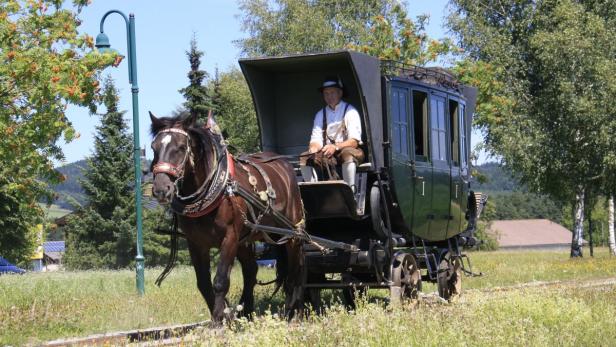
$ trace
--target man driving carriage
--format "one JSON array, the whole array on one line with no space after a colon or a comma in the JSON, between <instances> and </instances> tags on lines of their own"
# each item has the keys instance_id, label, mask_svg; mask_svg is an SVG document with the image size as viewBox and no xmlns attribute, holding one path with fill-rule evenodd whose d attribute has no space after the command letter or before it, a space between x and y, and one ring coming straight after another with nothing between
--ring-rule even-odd
<instances>
[{"instance_id":1,"label":"man driving carriage","mask_svg":"<svg viewBox=\"0 0 616 347\"><path fill-rule=\"evenodd\" d=\"M318 177L314 167L322 168L332 164L336 165L341 164L341 168L343 179L355 192L355 175L357 166L364 161L364 153L360 147L362 134L360 115L354 106L342 100L344 94L344 87L341 80L336 77L327 77L319 89L322 94L326 105L315 114L309 146L309 150L303 153L300 158L300 169L305 182L316 182ZM333 179L337 176L330 176L329 179Z\"/></svg>"}]
</instances>

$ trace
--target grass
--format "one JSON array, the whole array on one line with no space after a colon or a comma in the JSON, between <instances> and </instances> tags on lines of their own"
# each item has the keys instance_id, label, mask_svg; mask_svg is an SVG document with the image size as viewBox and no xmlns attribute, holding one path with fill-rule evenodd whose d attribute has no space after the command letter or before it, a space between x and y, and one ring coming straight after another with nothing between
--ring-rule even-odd
<instances>
[{"instance_id":1,"label":"grass","mask_svg":"<svg viewBox=\"0 0 616 347\"><path fill-rule=\"evenodd\" d=\"M68 214L72 212L72 211L65 209L62 208L57 205L53 204L48 207L47 206L46 204L39 204L41 207L45 212L45 218L48 220L52 221L58 218Z\"/></svg>"},{"instance_id":2,"label":"grass","mask_svg":"<svg viewBox=\"0 0 616 347\"><path fill-rule=\"evenodd\" d=\"M201 343L219 345L306 345L466 345L616 345L616 331L612 326L616 311L616 287L612 285L595 287L573 286L569 283L561 286L523 288L510 291L486 291L469 290L458 300L451 304L444 304L436 300L423 300L403 309L392 309L385 305L386 291L374 291L367 300L361 302L356 312L350 314L335 305L326 316L312 318L309 324L290 324L275 318L277 307L283 301L280 294L269 300L273 287L256 287L256 298L261 316L253 322L239 322L231 329L198 331L195 335ZM0 345L33 343L64 337L82 336L96 333L199 321L209 319L208 309L196 288L196 282L191 268L182 267L174 270L160 289L152 284L160 269L146 270L146 296L140 297L135 293L134 271L104 271L41 273L0 277ZM474 269L485 273L483 277L462 279L464 289L479 289L500 287L536 281L570 280L579 281L602 278L616 277L616 257L610 257L605 249L598 249L595 258L569 260L567 251L555 251L471 253ZM237 303L241 289L241 277L237 266L233 272L230 302ZM273 278L273 270L261 269L258 277L263 281ZM435 290L425 285L424 291Z\"/></svg>"}]
</instances>

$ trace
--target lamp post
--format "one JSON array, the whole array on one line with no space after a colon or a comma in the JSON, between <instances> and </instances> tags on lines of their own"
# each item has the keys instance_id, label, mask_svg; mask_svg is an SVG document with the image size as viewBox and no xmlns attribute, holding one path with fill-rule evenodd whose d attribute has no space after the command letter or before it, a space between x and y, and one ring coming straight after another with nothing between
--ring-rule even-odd
<instances>
[{"instance_id":1,"label":"lamp post","mask_svg":"<svg viewBox=\"0 0 616 347\"><path fill-rule=\"evenodd\" d=\"M137 254L135 258L136 262L136 287L140 295L144 295L144 263L142 235L141 176L141 164L140 155L139 132L138 86L137 79L136 45L135 40L135 21L134 14L130 14L128 19L125 14L118 10L109 10L102 18L100 24L100 32L97 37L95 46L102 52L111 51L109 40L107 36L104 32L104 20L111 14L116 13L122 16L126 23L128 56L128 65L129 83L131 84L133 116L133 129L134 151L133 155L134 159L135 193L137 236Z\"/></svg>"}]
</instances>

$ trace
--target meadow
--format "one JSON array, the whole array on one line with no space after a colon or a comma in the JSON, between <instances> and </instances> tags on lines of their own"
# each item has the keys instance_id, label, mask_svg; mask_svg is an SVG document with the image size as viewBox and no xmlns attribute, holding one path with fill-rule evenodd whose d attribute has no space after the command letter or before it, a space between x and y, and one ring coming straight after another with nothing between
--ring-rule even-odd
<instances>
[{"instance_id":1,"label":"meadow","mask_svg":"<svg viewBox=\"0 0 616 347\"><path fill-rule=\"evenodd\" d=\"M194 332L185 339L205 345L357 345L362 346L401 345L577 345L616 346L616 286L613 281L596 282L600 279L616 279L616 257L609 256L606 249L597 249L594 258L569 259L567 251L470 252L475 271L483 272L483 277L463 277L463 295L451 303L441 302L432 293L399 309L387 306L388 293L384 290L374 290L358 303L357 311L348 313L339 305L336 293L325 293L332 306L325 316L313 316L306 322L289 324L278 318L277 312L283 299L279 293L271 299L272 286L256 286L259 318L251 322L240 320L225 329L203 329ZM98 333L209 320L208 310L197 289L193 270L187 266L175 269L159 289L153 283L161 269L146 269L146 293L142 298L136 294L134 272L130 270L41 273L0 277L0 345L34 344L58 338L83 336ZM235 266L229 300L237 304L241 289L240 268ZM259 280L266 281L275 277L272 269L260 269ZM564 281L560 284L546 286L535 285L544 281ZM423 292L429 293L435 290L434 286L426 285Z\"/></svg>"}]
</instances>

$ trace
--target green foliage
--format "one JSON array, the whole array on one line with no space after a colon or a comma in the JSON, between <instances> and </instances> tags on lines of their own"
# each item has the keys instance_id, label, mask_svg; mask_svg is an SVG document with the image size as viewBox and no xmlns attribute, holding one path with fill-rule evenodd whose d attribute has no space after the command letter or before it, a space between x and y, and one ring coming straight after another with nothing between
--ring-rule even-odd
<instances>
[{"instance_id":1,"label":"green foliage","mask_svg":"<svg viewBox=\"0 0 616 347\"><path fill-rule=\"evenodd\" d=\"M60 160L64 157L56 141L63 139L68 142L78 136L65 115L67 105L72 104L94 108L98 93L98 77L101 70L112 63L115 58L113 54L103 55L93 52L93 38L78 33L79 20L69 5L62 7L63 2L55 0L27 1L8 0L0 2L0 122L0 197L3 206L0 212L0 227L3 235L0 239L0 253L13 261L22 260L30 256L31 246L29 231L36 224L42 221L43 213L36 203L42 199L51 200L52 194L47 188L47 182L60 182L63 177L53 169L52 160ZM89 2L85 0L74 0L73 5L79 10Z\"/></svg>"},{"instance_id":2,"label":"green foliage","mask_svg":"<svg viewBox=\"0 0 616 347\"><path fill-rule=\"evenodd\" d=\"M204 53L197 48L196 38L194 36L190 43L190 50L186 52L186 54L190 64L190 70L187 75L190 82L188 86L180 90L186 100L184 104L185 109L189 111L191 115L197 115L198 119L205 120L209 110L212 110L213 106L208 90L205 84L208 78L207 72L200 70L201 58Z\"/></svg>"},{"instance_id":3,"label":"green foliage","mask_svg":"<svg viewBox=\"0 0 616 347\"><path fill-rule=\"evenodd\" d=\"M87 198L87 205L81 208L72 216L68 218L65 234L67 238L66 267L84 269L106 267L120 268L127 266L134 257L132 229L134 231L134 202L133 185L132 137L128 132L128 127L123 117L124 112L118 110L118 93L110 77L104 82L103 101L107 111L102 117L95 136L95 147L93 156L87 159L86 169L84 171L84 179L80 182Z\"/></svg>"},{"instance_id":4,"label":"green foliage","mask_svg":"<svg viewBox=\"0 0 616 347\"><path fill-rule=\"evenodd\" d=\"M498 249L499 247L497 236L492 234L486 231L490 228L490 222L486 222L482 220L478 222L476 231L475 232L475 237L482 241L476 248L477 250L482 251L493 251Z\"/></svg>"},{"instance_id":5,"label":"green foliage","mask_svg":"<svg viewBox=\"0 0 616 347\"><path fill-rule=\"evenodd\" d=\"M477 173L482 176L482 181L476 180L471 183L473 190L476 191L493 193L491 192L516 191L525 191L528 189L514 177L509 169L494 162L488 162L474 167Z\"/></svg>"},{"instance_id":6,"label":"green foliage","mask_svg":"<svg viewBox=\"0 0 616 347\"><path fill-rule=\"evenodd\" d=\"M82 206L85 202L85 198L83 189L80 183L83 179L83 171L87 164L86 160L81 160L55 168L59 173L63 175L64 179L61 183L49 186L55 193L55 199L54 204L58 205L63 208L70 209L74 209L75 205L71 203L75 201Z\"/></svg>"},{"instance_id":7,"label":"green foliage","mask_svg":"<svg viewBox=\"0 0 616 347\"><path fill-rule=\"evenodd\" d=\"M243 75L237 68L232 68L231 70L217 74L215 80L210 83L210 88L213 92L212 94L215 101L215 107L218 111L216 115L216 120L221 129L225 133L230 144L236 152L245 153L257 152L259 148L259 131L251 95Z\"/></svg>"},{"instance_id":8,"label":"green foliage","mask_svg":"<svg viewBox=\"0 0 616 347\"><path fill-rule=\"evenodd\" d=\"M165 214L165 210L159 206L155 208L143 210L143 250L145 261L147 267L166 265L170 251L170 236L157 232L159 230L171 231L172 227L172 220ZM190 265L191 261L186 240L183 238L179 238L178 243L177 264Z\"/></svg>"},{"instance_id":9,"label":"green foliage","mask_svg":"<svg viewBox=\"0 0 616 347\"><path fill-rule=\"evenodd\" d=\"M449 26L457 34L467 59L456 68L463 82L477 86L479 93L475 122L484 132L486 149L499 157L533 191L546 194L563 203L573 203L576 197L595 193L601 189L613 190L616 143L611 135L615 129L616 115L613 101L616 96L616 79L613 72L616 68L615 49L614 11L605 11L605 3L594 1L514 0L506 1L487 1L453 0L453 12L449 18ZM581 255L581 249L573 242L572 255ZM581 215L574 231L581 234Z\"/></svg>"},{"instance_id":10,"label":"green foliage","mask_svg":"<svg viewBox=\"0 0 616 347\"><path fill-rule=\"evenodd\" d=\"M561 205L553 200L548 196L525 192L506 192L502 193L494 193L489 195L489 200L488 205L492 207L482 213L482 219L491 220L539 219L548 219L561 224L563 220L563 210Z\"/></svg>"},{"instance_id":11,"label":"green foliage","mask_svg":"<svg viewBox=\"0 0 616 347\"><path fill-rule=\"evenodd\" d=\"M272 56L346 49L360 51L384 59L399 60L409 63L423 65L451 51L452 47L450 40L437 41L429 39L425 32L428 16L420 16L416 22L409 19L403 3L395 0L319 0L313 1L291 0L242 0L239 5L243 15L243 30L248 33L249 37L236 42L246 56Z\"/></svg>"}]
</instances>

